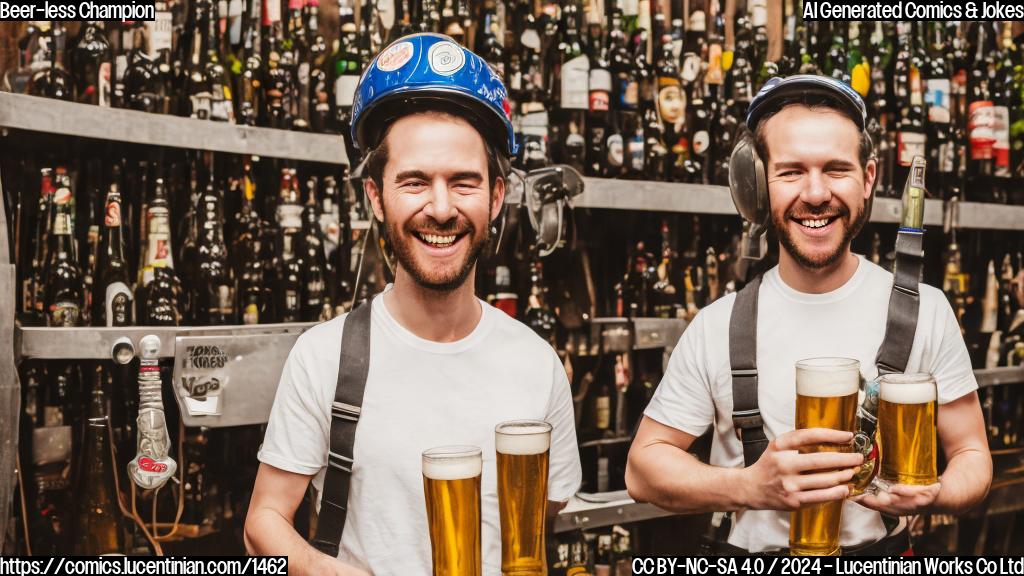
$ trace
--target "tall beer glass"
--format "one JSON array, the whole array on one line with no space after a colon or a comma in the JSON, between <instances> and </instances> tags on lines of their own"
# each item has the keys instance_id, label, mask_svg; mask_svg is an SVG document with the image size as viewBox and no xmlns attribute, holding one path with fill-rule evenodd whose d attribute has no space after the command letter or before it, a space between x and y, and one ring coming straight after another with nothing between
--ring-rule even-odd
<instances>
[{"instance_id":1,"label":"tall beer glass","mask_svg":"<svg viewBox=\"0 0 1024 576\"><path fill-rule=\"evenodd\" d=\"M801 361L796 364L796 429L827 428L856 432L856 412L860 379L859 364L857 360L841 358L815 358ZM808 504L791 513L790 550L793 555L838 555L840 550L839 539L843 501L816 504ZM828 444L800 448L801 453L836 451L849 451L850 447Z\"/></svg>"},{"instance_id":2,"label":"tall beer glass","mask_svg":"<svg viewBox=\"0 0 1024 576\"><path fill-rule=\"evenodd\" d=\"M502 575L507 576L546 575L545 540L545 518L547 503L547 492L551 425L543 421L529 420L520 420L501 423L496 428L497 477L501 530L502 554Z\"/></svg>"},{"instance_id":3,"label":"tall beer glass","mask_svg":"<svg viewBox=\"0 0 1024 576\"><path fill-rule=\"evenodd\" d=\"M936 418L937 390L935 380L928 374L889 374L880 379L880 399L878 412L881 456L880 480L884 483L893 483L913 485L927 485L937 482L936 447Z\"/></svg>"},{"instance_id":4,"label":"tall beer glass","mask_svg":"<svg viewBox=\"0 0 1024 576\"><path fill-rule=\"evenodd\" d=\"M480 576L482 572L481 555L481 480L482 462L480 448L472 446L446 446L427 450L422 455L422 466L427 516L432 550L433 576Z\"/></svg>"}]
</instances>

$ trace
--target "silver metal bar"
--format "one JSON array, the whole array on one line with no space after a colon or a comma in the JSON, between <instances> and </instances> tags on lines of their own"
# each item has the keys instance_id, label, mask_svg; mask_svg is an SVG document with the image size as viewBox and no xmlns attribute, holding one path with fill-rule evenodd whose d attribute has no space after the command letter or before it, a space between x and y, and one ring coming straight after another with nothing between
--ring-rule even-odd
<instances>
[{"instance_id":1,"label":"silver metal bar","mask_svg":"<svg viewBox=\"0 0 1024 576\"><path fill-rule=\"evenodd\" d=\"M20 342L18 349L19 356L25 358L56 359L109 359L111 347L121 337L130 337L137 350L141 338L149 334L157 335L162 340L158 357L170 358L175 356L175 338L179 336L238 336L268 334L289 334L293 340L295 335L311 327L316 323L290 323L282 324L248 325L213 327L151 327L141 326L112 328L100 327L68 328L22 327L14 328Z\"/></svg>"},{"instance_id":2,"label":"silver metal bar","mask_svg":"<svg viewBox=\"0 0 1024 576\"><path fill-rule=\"evenodd\" d=\"M1015 367L1006 367L987 369L981 369L973 370L980 388L1005 385L1024 384L1024 365Z\"/></svg>"},{"instance_id":3,"label":"silver metal bar","mask_svg":"<svg viewBox=\"0 0 1024 576\"><path fill-rule=\"evenodd\" d=\"M343 139L340 135L318 134L246 126L115 108L102 107L10 93L0 93L0 127L157 146L165 146L339 164L348 163Z\"/></svg>"},{"instance_id":4,"label":"silver metal bar","mask_svg":"<svg viewBox=\"0 0 1024 576\"><path fill-rule=\"evenodd\" d=\"M959 206L957 227L963 228L1011 230L1024 230L1024 206L968 202L961 202Z\"/></svg>"},{"instance_id":5,"label":"silver metal bar","mask_svg":"<svg viewBox=\"0 0 1024 576\"><path fill-rule=\"evenodd\" d=\"M559 533L581 529L585 530L625 523L678 515L648 503L638 503L632 500L624 490L621 491L591 495L580 495L574 496L556 518L554 532ZM598 502L588 501L589 497L603 501Z\"/></svg>"},{"instance_id":6,"label":"silver metal bar","mask_svg":"<svg viewBox=\"0 0 1024 576\"><path fill-rule=\"evenodd\" d=\"M6 327L0 330L0 526L8 526L8 522L14 489L20 410L20 384L14 357L13 329L7 328L14 325L15 313L15 269L13 264L0 264L0 326ZM4 548L5 530L0 530L0 550Z\"/></svg>"},{"instance_id":7,"label":"silver metal bar","mask_svg":"<svg viewBox=\"0 0 1024 576\"><path fill-rule=\"evenodd\" d=\"M728 187L722 186L596 178L585 178L585 191L572 201L576 208L588 208L672 212L731 215L738 215L732 201ZM899 224L902 212L902 205L900 199L884 198L875 198L870 222ZM943 221L944 202L937 200L927 200L925 207L924 223L929 226L940 226ZM1020 227L1024 230L1024 218L1018 217Z\"/></svg>"}]
</instances>

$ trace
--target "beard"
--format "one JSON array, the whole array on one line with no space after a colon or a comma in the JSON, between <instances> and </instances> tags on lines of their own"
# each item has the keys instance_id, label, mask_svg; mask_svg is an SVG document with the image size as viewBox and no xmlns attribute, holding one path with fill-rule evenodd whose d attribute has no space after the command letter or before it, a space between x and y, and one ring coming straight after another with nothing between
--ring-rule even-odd
<instances>
[{"instance_id":1,"label":"beard","mask_svg":"<svg viewBox=\"0 0 1024 576\"><path fill-rule=\"evenodd\" d=\"M812 255L801 251L788 226L795 214L795 207L790 207L780 219L774 211L772 215L772 223L783 248L797 263L803 267L816 270L824 269L836 263L849 247L852 240L860 232L868 217L868 204L865 200L855 218L851 220L852 216L848 207L841 204L838 208L838 213L835 224L843 226L843 237L835 249L823 255ZM811 217L825 215L833 212L828 205L821 207L813 207L801 213Z\"/></svg>"},{"instance_id":2,"label":"beard","mask_svg":"<svg viewBox=\"0 0 1024 576\"><path fill-rule=\"evenodd\" d=\"M414 243L421 242L416 234L416 219L411 219L400 229L397 223L389 221L384 212L385 243L392 250L399 265L419 286L435 292L444 293L450 292L464 285L484 249L490 242L490 225L483 226L483 232L479 232L472 222L461 215L444 225L419 226L419 228L429 228L429 233L441 235L453 234L459 237L456 242L462 241L462 235L469 239L469 247L463 261L452 267L438 268L420 262L415 254L416 250ZM490 222L490 212L487 221Z\"/></svg>"}]
</instances>

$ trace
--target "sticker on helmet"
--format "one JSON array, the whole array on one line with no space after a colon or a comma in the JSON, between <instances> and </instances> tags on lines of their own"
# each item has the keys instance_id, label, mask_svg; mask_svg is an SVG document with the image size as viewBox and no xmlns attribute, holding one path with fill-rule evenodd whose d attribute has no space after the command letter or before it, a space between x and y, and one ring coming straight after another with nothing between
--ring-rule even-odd
<instances>
[{"instance_id":1,"label":"sticker on helmet","mask_svg":"<svg viewBox=\"0 0 1024 576\"><path fill-rule=\"evenodd\" d=\"M465 56L461 47L453 42L444 41L434 44L430 49L428 55L428 59L430 66L434 72L443 75L452 75L463 67L465 63Z\"/></svg>"},{"instance_id":2,"label":"sticker on helmet","mask_svg":"<svg viewBox=\"0 0 1024 576\"><path fill-rule=\"evenodd\" d=\"M378 69L384 72L390 72L398 69L405 65L412 58L414 51L413 43L407 41L395 43L389 47L379 55L376 65Z\"/></svg>"}]
</instances>

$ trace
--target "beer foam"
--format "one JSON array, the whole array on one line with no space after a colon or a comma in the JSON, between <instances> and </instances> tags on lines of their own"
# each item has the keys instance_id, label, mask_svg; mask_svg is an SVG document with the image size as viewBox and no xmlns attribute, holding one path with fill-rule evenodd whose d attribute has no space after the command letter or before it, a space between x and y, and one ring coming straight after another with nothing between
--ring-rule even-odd
<instances>
[{"instance_id":1,"label":"beer foam","mask_svg":"<svg viewBox=\"0 0 1024 576\"><path fill-rule=\"evenodd\" d=\"M859 362L852 360L840 358L818 358L798 362L796 369L796 383L797 393L802 396L813 397L838 397L847 396L858 392L860 383Z\"/></svg>"},{"instance_id":2,"label":"beer foam","mask_svg":"<svg viewBox=\"0 0 1024 576\"><path fill-rule=\"evenodd\" d=\"M880 398L885 401L896 404L922 404L935 401L937 395L935 384L931 382L917 383L890 383L883 380L880 389Z\"/></svg>"},{"instance_id":3,"label":"beer foam","mask_svg":"<svg viewBox=\"0 0 1024 576\"><path fill-rule=\"evenodd\" d=\"M441 450L425 452L422 459L422 472L425 477L436 480L456 480L473 478L482 474L482 463L479 450L474 452L462 450L457 452Z\"/></svg>"},{"instance_id":4,"label":"beer foam","mask_svg":"<svg viewBox=\"0 0 1024 576\"><path fill-rule=\"evenodd\" d=\"M531 455L543 453L550 448L550 428L539 426L526 427L522 426L515 428L515 433L510 434L501 432L496 433L495 444L496 452L509 455Z\"/></svg>"}]
</instances>

